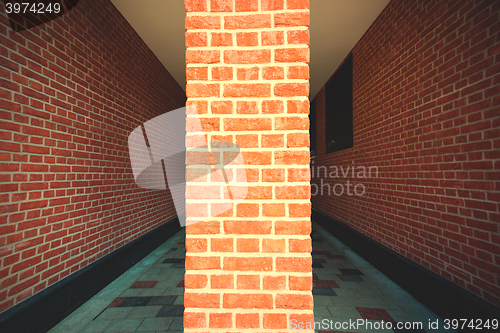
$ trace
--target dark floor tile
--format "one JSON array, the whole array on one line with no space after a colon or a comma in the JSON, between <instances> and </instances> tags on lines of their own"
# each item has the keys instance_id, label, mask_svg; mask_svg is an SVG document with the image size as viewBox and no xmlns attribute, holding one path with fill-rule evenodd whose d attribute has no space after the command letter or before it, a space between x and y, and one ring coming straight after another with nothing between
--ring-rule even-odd
<instances>
[{"instance_id":1,"label":"dark floor tile","mask_svg":"<svg viewBox=\"0 0 500 333\"><path fill-rule=\"evenodd\" d=\"M320 255L324 255L328 258L331 259L333 259L333 255L330 251L318 250L314 250L312 251L313 257L315 254Z\"/></svg>"},{"instance_id":2,"label":"dark floor tile","mask_svg":"<svg viewBox=\"0 0 500 333\"><path fill-rule=\"evenodd\" d=\"M323 242L323 239L321 238L312 238L312 241L315 242Z\"/></svg>"},{"instance_id":3,"label":"dark floor tile","mask_svg":"<svg viewBox=\"0 0 500 333\"><path fill-rule=\"evenodd\" d=\"M120 303L119 307L123 307L140 306L146 306L151 299L153 297L149 296L147 297L126 297L126 299L122 302Z\"/></svg>"},{"instance_id":4,"label":"dark floor tile","mask_svg":"<svg viewBox=\"0 0 500 333\"><path fill-rule=\"evenodd\" d=\"M177 287L184 287L184 280L182 280L178 283Z\"/></svg>"},{"instance_id":5,"label":"dark floor tile","mask_svg":"<svg viewBox=\"0 0 500 333\"><path fill-rule=\"evenodd\" d=\"M183 263L175 263L170 267L173 268L183 268L183 269L185 268L185 264Z\"/></svg>"},{"instance_id":6,"label":"dark floor tile","mask_svg":"<svg viewBox=\"0 0 500 333\"><path fill-rule=\"evenodd\" d=\"M349 275L341 274L337 274L341 281L354 281L363 282L363 281L360 276L356 275Z\"/></svg>"},{"instance_id":7,"label":"dark floor tile","mask_svg":"<svg viewBox=\"0 0 500 333\"><path fill-rule=\"evenodd\" d=\"M383 309L377 308L355 307L355 309L356 309L363 319L382 320L386 321L394 322L394 319Z\"/></svg>"},{"instance_id":8,"label":"dark floor tile","mask_svg":"<svg viewBox=\"0 0 500 333\"><path fill-rule=\"evenodd\" d=\"M171 251L175 251L179 248L176 247L174 247L169 250Z\"/></svg>"},{"instance_id":9,"label":"dark floor tile","mask_svg":"<svg viewBox=\"0 0 500 333\"><path fill-rule=\"evenodd\" d=\"M164 305L157 314L156 317L182 317L183 315L184 310L184 306L182 305Z\"/></svg>"},{"instance_id":10,"label":"dark floor tile","mask_svg":"<svg viewBox=\"0 0 500 333\"><path fill-rule=\"evenodd\" d=\"M112 302L108 305L108 308L114 307L118 307L126 298L127 297L119 297L117 298Z\"/></svg>"},{"instance_id":11,"label":"dark floor tile","mask_svg":"<svg viewBox=\"0 0 500 333\"><path fill-rule=\"evenodd\" d=\"M185 259L183 258L169 258L165 259L162 263L183 263Z\"/></svg>"},{"instance_id":12,"label":"dark floor tile","mask_svg":"<svg viewBox=\"0 0 500 333\"><path fill-rule=\"evenodd\" d=\"M333 254L332 259L346 259L345 256L341 255L334 255Z\"/></svg>"},{"instance_id":13,"label":"dark floor tile","mask_svg":"<svg viewBox=\"0 0 500 333\"><path fill-rule=\"evenodd\" d=\"M184 245L186 243L181 241L176 244L180 245Z\"/></svg>"},{"instance_id":14,"label":"dark floor tile","mask_svg":"<svg viewBox=\"0 0 500 333\"><path fill-rule=\"evenodd\" d=\"M321 259L313 259L313 263L326 263L326 260L324 259L319 258Z\"/></svg>"},{"instance_id":15,"label":"dark floor tile","mask_svg":"<svg viewBox=\"0 0 500 333\"><path fill-rule=\"evenodd\" d=\"M313 282L320 281L320 280L317 275L313 273Z\"/></svg>"},{"instance_id":16,"label":"dark floor tile","mask_svg":"<svg viewBox=\"0 0 500 333\"><path fill-rule=\"evenodd\" d=\"M360 270L356 269L340 269L342 268L338 269L345 275L364 275Z\"/></svg>"},{"instance_id":17,"label":"dark floor tile","mask_svg":"<svg viewBox=\"0 0 500 333\"><path fill-rule=\"evenodd\" d=\"M176 299L178 297L174 295L170 296L155 296L151 297L151 298L147 304L148 306L163 305L172 305Z\"/></svg>"},{"instance_id":18,"label":"dark floor tile","mask_svg":"<svg viewBox=\"0 0 500 333\"><path fill-rule=\"evenodd\" d=\"M324 295L333 296L337 296L335 292L334 292L332 288L320 287L313 287L312 292L313 295Z\"/></svg>"},{"instance_id":19,"label":"dark floor tile","mask_svg":"<svg viewBox=\"0 0 500 333\"><path fill-rule=\"evenodd\" d=\"M152 288L160 281L137 281L129 288Z\"/></svg>"},{"instance_id":20,"label":"dark floor tile","mask_svg":"<svg viewBox=\"0 0 500 333\"><path fill-rule=\"evenodd\" d=\"M332 280L317 280L319 281L314 281L314 285L317 287L334 288L339 288L339 286L336 281Z\"/></svg>"},{"instance_id":21,"label":"dark floor tile","mask_svg":"<svg viewBox=\"0 0 500 333\"><path fill-rule=\"evenodd\" d=\"M324 268L322 264L320 263L314 263L313 261L312 267L315 268Z\"/></svg>"}]
</instances>

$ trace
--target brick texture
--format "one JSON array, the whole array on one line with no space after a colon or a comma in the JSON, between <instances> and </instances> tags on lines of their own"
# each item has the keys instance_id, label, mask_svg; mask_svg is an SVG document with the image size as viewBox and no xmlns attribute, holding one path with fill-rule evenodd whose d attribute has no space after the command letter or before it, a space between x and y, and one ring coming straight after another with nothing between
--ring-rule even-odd
<instances>
[{"instance_id":1,"label":"brick texture","mask_svg":"<svg viewBox=\"0 0 500 333\"><path fill-rule=\"evenodd\" d=\"M240 147L245 164L243 169L236 172L239 189L248 188L247 198L224 213L214 217L214 208L220 201L223 183L214 173L208 177L187 183L187 205L194 208L187 213L186 241L187 248L184 332L213 332L247 330L263 332L288 332L290 319L297 317L313 317L310 205L308 94L309 88L309 1L229 0L184 0L187 11L186 33L189 38L186 54L192 59L187 65L187 104L197 106L197 115L189 111L188 118L200 117L202 124L217 124L204 127L204 134L209 142L221 141L235 143ZM196 161L188 162L188 170L197 168ZM247 183L243 182L242 174L246 176ZM219 157L212 155L214 162ZM192 135L188 130L188 140Z\"/></svg>"},{"instance_id":2,"label":"brick texture","mask_svg":"<svg viewBox=\"0 0 500 333\"><path fill-rule=\"evenodd\" d=\"M500 306L500 195L500 111L500 44L499 1L391 1L353 50L354 92L354 148L325 155L325 88L316 95L318 156L313 162L312 193L318 185L319 194L312 199L314 207L491 302ZM351 184L350 195L320 194L322 185L324 191L338 183L347 191L347 181ZM362 196L353 195L353 185L363 184L366 191ZM355 167L355 176L349 171L343 176L341 168ZM359 167L366 167L366 178L358 177ZM379 167L377 175L374 168L370 177L367 168L371 166ZM339 178L329 174L339 167ZM324 172L326 166L329 177L325 177Z\"/></svg>"},{"instance_id":3,"label":"brick texture","mask_svg":"<svg viewBox=\"0 0 500 333\"><path fill-rule=\"evenodd\" d=\"M81 0L72 11L58 19L19 33L13 33L2 2L0 6L0 194L0 311L4 311L176 216L169 191L154 191L141 189L135 184L129 160L127 143L129 133L144 122L163 113L183 106L186 100L184 92L110 1Z\"/></svg>"}]
</instances>

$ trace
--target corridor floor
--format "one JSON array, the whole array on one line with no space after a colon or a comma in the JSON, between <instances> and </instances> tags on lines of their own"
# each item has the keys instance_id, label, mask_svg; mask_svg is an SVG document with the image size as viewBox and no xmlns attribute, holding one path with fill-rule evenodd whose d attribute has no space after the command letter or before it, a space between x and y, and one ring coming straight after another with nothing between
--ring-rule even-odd
<instances>
[{"instance_id":1,"label":"corridor floor","mask_svg":"<svg viewBox=\"0 0 500 333\"><path fill-rule=\"evenodd\" d=\"M317 333L378 332L455 332L451 330L445 330L441 319L344 245L319 225L314 222L312 235L313 241L313 284L315 327ZM184 239L185 235L184 228L58 324L48 333L101 333L124 332L182 332L184 259L185 255ZM295 323L291 328L298 328L299 323ZM436 320L439 328L433 330ZM392 325L392 329L387 328L388 322ZM396 327L398 322L404 326ZM429 328L429 322L434 325ZM421 323L421 327L415 326Z\"/></svg>"}]
</instances>

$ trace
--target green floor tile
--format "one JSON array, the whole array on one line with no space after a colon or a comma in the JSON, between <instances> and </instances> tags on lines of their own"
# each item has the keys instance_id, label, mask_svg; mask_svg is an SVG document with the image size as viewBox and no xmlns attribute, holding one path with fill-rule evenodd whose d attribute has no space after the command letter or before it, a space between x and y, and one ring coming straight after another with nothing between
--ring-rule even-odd
<instances>
[{"instance_id":1,"label":"green floor tile","mask_svg":"<svg viewBox=\"0 0 500 333\"><path fill-rule=\"evenodd\" d=\"M81 331L78 333L101 333L105 331L111 324L114 320L96 320L92 321Z\"/></svg>"},{"instance_id":2,"label":"green floor tile","mask_svg":"<svg viewBox=\"0 0 500 333\"><path fill-rule=\"evenodd\" d=\"M149 306L133 307L131 312L128 314L127 318L131 319L134 318L154 318L158 312L161 308L161 305L157 306Z\"/></svg>"},{"instance_id":3,"label":"green floor tile","mask_svg":"<svg viewBox=\"0 0 500 333\"><path fill-rule=\"evenodd\" d=\"M135 332L137 329L141 324L143 320L144 319L115 319L111 324L104 332L105 333L114 333Z\"/></svg>"},{"instance_id":4,"label":"green floor tile","mask_svg":"<svg viewBox=\"0 0 500 333\"><path fill-rule=\"evenodd\" d=\"M320 295L313 295L314 305L326 305L331 304L331 301L330 296Z\"/></svg>"},{"instance_id":5,"label":"green floor tile","mask_svg":"<svg viewBox=\"0 0 500 333\"><path fill-rule=\"evenodd\" d=\"M120 294L120 297L131 297L138 296L140 294L141 290L142 289L136 288L129 289L131 288L128 289L124 291Z\"/></svg>"},{"instance_id":6,"label":"green floor tile","mask_svg":"<svg viewBox=\"0 0 500 333\"><path fill-rule=\"evenodd\" d=\"M327 308L331 315L331 318L339 318L350 319L354 320L362 318L358 311L352 306L345 307L341 306L327 305Z\"/></svg>"},{"instance_id":7,"label":"green floor tile","mask_svg":"<svg viewBox=\"0 0 500 333\"><path fill-rule=\"evenodd\" d=\"M96 319L97 320L104 320L115 319L126 318L133 309L133 307L117 307L113 308L108 308L103 311Z\"/></svg>"},{"instance_id":8,"label":"green floor tile","mask_svg":"<svg viewBox=\"0 0 500 333\"><path fill-rule=\"evenodd\" d=\"M330 318L331 316L330 312L328 310L326 305L316 305L315 303L314 310L314 314L315 316L319 316L325 318Z\"/></svg>"},{"instance_id":9,"label":"green floor tile","mask_svg":"<svg viewBox=\"0 0 500 333\"><path fill-rule=\"evenodd\" d=\"M173 320L173 317L162 317L160 318L146 318L137 329L137 332L152 331L163 330L167 330L168 328L171 324Z\"/></svg>"},{"instance_id":10,"label":"green floor tile","mask_svg":"<svg viewBox=\"0 0 500 333\"><path fill-rule=\"evenodd\" d=\"M169 331L177 330L182 331L183 329L183 318L181 317L173 317L173 320L169 328Z\"/></svg>"}]
</instances>

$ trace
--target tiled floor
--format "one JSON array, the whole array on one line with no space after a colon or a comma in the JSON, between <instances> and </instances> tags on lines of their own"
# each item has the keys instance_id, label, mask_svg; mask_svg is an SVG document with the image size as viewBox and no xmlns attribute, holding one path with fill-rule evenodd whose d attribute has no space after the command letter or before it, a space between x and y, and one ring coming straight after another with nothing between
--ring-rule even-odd
<instances>
[{"instance_id":1,"label":"tiled floor","mask_svg":"<svg viewBox=\"0 0 500 333\"><path fill-rule=\"evenodd\" d=\"M316 332L454 332L442 329L443 323L438 317L349 249L318 225L313 225L313 289ZM182 332L183 296L184 288L183 284L185 249L184 244L184 230L182 230L57 325L48 333L172 332ZM396 329L395 322L414 323L422 323L423 329ZM385 326L389 321L395 329L381 329L382 320ZM428 325L437 321L440 329L429 329ZM361 324L356 328L355 323Z\"/></svg>"},{"instance_id":2,"label":"tiled floor","mask_svg":"<svg viewBox=\"0 0 500 333\"><path fill-rule=\"evenodd\" d=\"M48 333L87 333L140 332L147 333L158 332L182 332L183 300L184 287L183 283L185 250L183 229L95 296L52 329Z\"/></svg>"},{"instance_id":3,"label":"tiled floor","mask_svg":"<svg viewBox=\"0 0 500 333\"><path fill-rule=\"evenodd\" d=\"M313 286L315 322L323 323L324 318L328 320L328 327L321 327L315 332L416 332L455 332L451 330L444 330L442 320L420 303L334 237L327 231L317 224L313 224ZM429 329L429 323L435 323L437 319L439 329ZM389 321L394 329L386 329ZM418 328L415 324L422 323L422 328ZM361 325L357 327L353 324L359 321ZM396 326L398 322L402 325L400 330ZM380 328L383 320L385 329Z\"/></svg>"}]
</instances>

